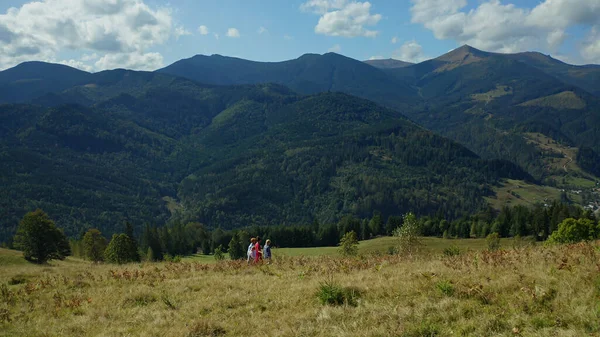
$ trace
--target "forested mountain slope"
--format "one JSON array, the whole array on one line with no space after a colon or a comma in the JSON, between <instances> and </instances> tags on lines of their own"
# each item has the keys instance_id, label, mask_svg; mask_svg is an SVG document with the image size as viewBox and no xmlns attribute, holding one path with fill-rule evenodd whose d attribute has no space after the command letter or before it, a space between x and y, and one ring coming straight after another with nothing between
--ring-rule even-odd
<instances>
[{"instance_id":1,"label":"forested mountain slope","mask_svg":"<svg viewBox=\"0 0 600 337\"><path fill-rule=\"evenodd\" d=\"M525 132L538 132L569 145L588 148L600 153L600 99L595 95L600 77L599 66L572 66L537 53L505 54L489 53L465 45L437 58L413 65L387 61L370 61L371 69L361 62L330 53L323 55L305 55L295 60L274 63L256 62L218 56L198 56L178 62L158 71L185 77L207 84L228 84L274 82L289 85L292 89L307 93L331 91L338 91L360 96L399 110L411 119L431 130L458 141L485 158L499 158L516 162L540 180L556 176L544 164L544 152L526 139ZM416 92L419 98L411 96Z\"/></svg>"},{"instance_id":2,"label":"forested mountain slope","mask_svg":"<svg viewBox=\"0 0 600 337\"><path fill-rule=\"evenodd\" d=\"M300 93L309 94L332 91L346 93L378 102L394 108L405 109L416 104L420 101L415 89L378 69L356 60L334 53L328 53L323 55L313 54L307 54L293 60L278 62L258 62L216 55L208 56L198 55L188 59L181 60L156 72L169 74L191 79L200 83L224 85L239 84L276 83L284 85Z\"/></svg>"},{"instance_id":3,"label":"forested mountain slope","mask_svg":"<svg viewBox=\"0 0 600 337\"><path fill-rule=\"evenodd\" d=\"M71 236L90 227L98 227L108 234L118 230L126 219L139 228L146 223L161 224L172 218L167 206L174 212L173 219L202 222L210 226L228 228L253 224L284 224L335 221L345 214L369 216L377 209L387 215L414 211L420 214L442 214L451 219L486 206L484 199L502 176L526 180L529 176L509 162L483 160L462 146L432 133L407 120L399 113L362 99L339 93L325 93L308 96L299 95L284 87L273 84L213 87L159 74L116 70L95 75L90 83L40 98L45 105L0 105L0 146L2 190L1 207L8 211L1 219L1 240L13 233L19 218L27 211L39 207L45 209ZM163 196L179 202L175 205L165 203Z\"/></svg>"}]
</instances>

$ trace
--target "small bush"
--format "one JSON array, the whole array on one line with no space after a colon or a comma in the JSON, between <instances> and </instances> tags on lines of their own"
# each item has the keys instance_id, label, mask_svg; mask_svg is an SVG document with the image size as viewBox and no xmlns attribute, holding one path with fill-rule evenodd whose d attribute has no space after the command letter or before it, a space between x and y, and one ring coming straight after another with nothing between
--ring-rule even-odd
<instances>
[{"instance_id":1,"label":"small bush","mask_svg":"<svg viewBox=\"0 0 600 337\"><path fill-rule=\"evenodd\" d=\"M453 246L448 247L443 250L443 254L450 257L453 256L457 256L461 254L461 251L459 247L455 245L451 245Z\"/></svg>"},{"instance_id":2,"label":"small bush","mask_svg":"<svg viewBox=\"0 0 600 337\"><path fill-rule=\"evenodd\" d=\"M220 245L215 249L214 253L214 257L216 261L222 261L225 259L225 255L223 250L223 246L221 245Z\"/></svg>"},{"instance_id":3,"label":"small bush","mask_svg":"<svg viewBox=\"0 0 600 337\"><path fill-rule=\"evenodd\" d=\"M454 286L451 282L447 281L441 281L437 283L436 286L442 293L443 294L450 297L453 296L455 291Z\"/></svg>"},{"instance_id":4,"label":"small bush","mask_svg":"<svg viewBox=\"0 0 600 337\"><path fill-rule=\"evenodd\" d=\"M486 241L488 248L489 251L495 251L499 249L500 247L500 235L497 233L491 233L493 234L489 234L486 238Z\"/></svg>"},{"instance_id":5,"label":"small bush","mask_svg":"<svg viewBox=\"0 0 600 337\"><path fill-rule=\"evenodd\" d=\"M357 305L357 301L360 296L360 292L356 289L342 286L332 281L327 281L322 283L321 284L316 294L316 295L320 302L324 305L346 305L355 306Z\"/></svg>"}]
</instances>

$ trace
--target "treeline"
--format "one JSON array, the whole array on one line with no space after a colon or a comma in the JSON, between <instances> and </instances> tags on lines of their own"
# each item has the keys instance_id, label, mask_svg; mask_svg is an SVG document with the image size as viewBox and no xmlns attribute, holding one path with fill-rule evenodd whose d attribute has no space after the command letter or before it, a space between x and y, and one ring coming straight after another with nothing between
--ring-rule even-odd
<instances>
[{"instance_id":1,"label":"treeline","mask_svg":"<svg viewBox=\"0 0 600 337\"><path fill-rule=\"evenodd\" d=\"M271 240L274 247L310 247L337 246L345 233L356 232L358 240L365 240L380 236L392 235L394 230L403 226L403 216L390 216L385 220L378 211L369 219L361 219L351 216L345 216L336 224L321 224L316 220L311 225L293 226L252 226L234 230L210 229L199 223L177 224L162 227L147 226L139 236L138 255L143 259L155 261L170 260L176 257L195 254L212 254L217 250L229 253L232 258L244 258L250 238L257 236ZM442 216L426 216L418 219L419 227L422 235L449 238L482 238L497 232L501 237L528 236L540 241L546 240L559 226L565 219L588 219L596 221L593 213L576 206L556 202L548 206L538 205L531 207L522 206L504 207L499 212L491 208L473 215L452 221L448 221ZM84 257L84 240L71 241L73 254ZM135 238L131 232L128 235Z\"/></svg>"},{"instance_id":2,"label":"treeline","mask_svg":"<svg viewBox=\"0 0 600 337\"><path fill-rule=\"evenodd\" d=\"M423 235L432 236L467 238L485 237L492 233L498 233L501 237L530 236L539 241L546 240L551 233L555 231L563 220L570 218L576 219L585 218L595 220L594 214L590 211L584 211L581 207L558 202L554 202L547 206L539 204L532 207L528 207L520 205L512 207L504 207L498 212L490 207L482 212L450 222L443 219L432 217L424 217L420 219Z\"/></svg>"}]
</instances>

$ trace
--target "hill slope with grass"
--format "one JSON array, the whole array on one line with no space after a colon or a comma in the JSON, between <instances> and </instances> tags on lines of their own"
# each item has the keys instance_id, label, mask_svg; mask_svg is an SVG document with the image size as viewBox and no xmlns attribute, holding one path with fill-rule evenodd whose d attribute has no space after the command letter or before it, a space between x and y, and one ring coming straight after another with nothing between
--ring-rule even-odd
<instances>
[{"instance_id":1,"label":"hill slope with grass","mask_svg":"<svg viewBox=\"0 0 600 337\"><path fill-rule=\"evenodd\" d=\"M239 336L251 331L268 331L270 336L308 335L313 336L380 336L384 335L411 336L515 336L594 336L599 330L600 314L597 309L598 285L597 264L600 254L597 242L562 246L516 246L492 252L478 248L468 250L453 250L455 254L420 253L409 256L377 254L358 258L320 257L276 257L271 265L248 266L245 261L224 261L210 265L195 262L134 264L121 266L93 265L72 258L44 266L32 265L5 267L0 275L1 304L0 335L17 337L43 334L89 336L106 334L115 335ZM259 279L261 287L252 286ZM5 251L0 249L0 261Z\"/></svg>"}]
</instances>

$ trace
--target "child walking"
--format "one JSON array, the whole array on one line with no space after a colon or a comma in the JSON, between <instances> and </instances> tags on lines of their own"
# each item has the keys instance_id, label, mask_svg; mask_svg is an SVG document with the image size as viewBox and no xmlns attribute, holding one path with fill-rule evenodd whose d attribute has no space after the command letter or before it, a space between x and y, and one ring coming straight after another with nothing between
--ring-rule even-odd
<instances>
[{"instance_id":1,"label":"child walking","mask_svg":"<svg viewBox=\"0 0 600 337\"><path fill-rule=\"evenodd\" d=\"M270 264L271 260L271 240L269 239L267 239L263 248L263 257L267 264Z\"/></svg>"},{"instance_id":2,"label":"child walking","mask_svg":"<svg viewBox=\"0 0 600 337\"><path fill-rule=\"evenodd\" d=\"M255 259L255 250L256 238L251 238L250 241L250 245L248 246L247 253L247 262L248 264Z\"/></svg>"}]
</instances>

